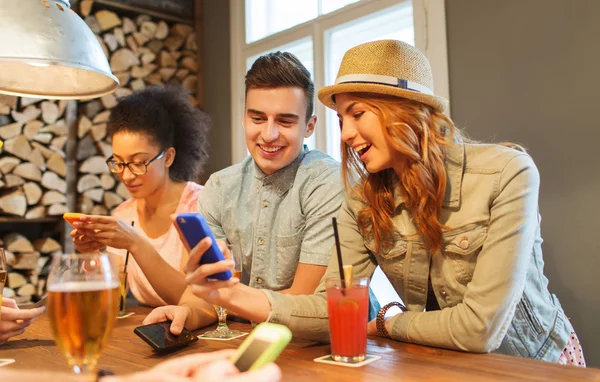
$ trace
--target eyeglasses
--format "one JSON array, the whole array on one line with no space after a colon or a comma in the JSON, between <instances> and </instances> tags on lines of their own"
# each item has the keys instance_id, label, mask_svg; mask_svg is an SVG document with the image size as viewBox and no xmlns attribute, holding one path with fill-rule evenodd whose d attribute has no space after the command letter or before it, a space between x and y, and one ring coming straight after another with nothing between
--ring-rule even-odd
<instances>
[{"instance_id":1,"label":"eyeglasses","mask_svg":"<svg viewBox=\"0 0 600 382\"><path fill-rule=\"evenodd\" d=\"M143 175L147 173L147 167L155 161L163 157L166 151L167 150L163 150L162 152L148 162L119 162L115 161L114 157L112 156L106 160L108 166L110 171L115 174L122 174L127 166L133 175Z\"/></svg>"}]
</instances>

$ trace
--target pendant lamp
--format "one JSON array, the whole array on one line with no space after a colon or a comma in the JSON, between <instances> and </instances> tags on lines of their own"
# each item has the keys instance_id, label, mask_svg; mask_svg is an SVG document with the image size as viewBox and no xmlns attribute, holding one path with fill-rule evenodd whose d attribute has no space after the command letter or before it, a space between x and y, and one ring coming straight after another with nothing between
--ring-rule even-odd
<instances>
[{"instance_id":1,"label":"pendant lamp","mask_svg":"<svg viewBox=\"0 0 600 382\"><path fill-rule=\"evenodd\" d=\"M69 0L0 0L0 93L25 97L55 99L87 99L99 97L113 92L119 85L118 80L112 73L106 57L96 37L87 25L70 7Z\"/></svg>"}]
</instances>

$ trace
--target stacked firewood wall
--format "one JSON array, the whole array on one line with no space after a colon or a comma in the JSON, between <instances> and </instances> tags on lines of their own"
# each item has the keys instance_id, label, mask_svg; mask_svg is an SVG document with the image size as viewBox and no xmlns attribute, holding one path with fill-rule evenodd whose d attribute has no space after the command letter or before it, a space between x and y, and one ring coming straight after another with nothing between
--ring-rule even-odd
<instances>
[{"instance_id":1,"label":"stacked firewood wall","mask_svg":"<svg viewBox=\"0 0 600 382\"><path fill-rule=\"evenodd\" d=\"M125 199L129 198L128 190L122 182L116 181L114 176L108 172L105 160L112 155L111 141L106 132L106 123L110 115L110 109L114 107L120 98L151 85L162 86L182 86L190 91L192 96L196 93L197 83L197 50L196 35L192 26L176 23L170 24L162 20L156 20L148 15L142 14L132 17L122 17L110 10L97 8L90 1L82 3L80 12L102 45L113 72L120 82L120 88L113 94L79 105L78 141L77 148L78 174L77 191L79 195L77 207L79 212L91 214L108 214Z\"/></svg>"},{"instance_id":2,"label":"stacked firewood wall","mask_svg":"<svg viewBox=\"0 0 600 382\"><path fill-rule=\"evenodd\" d=\"M61 215L66 211L66 198L67 184L65 180L66 175L65 148L67 140L67 126L63 117L67 103L66 101L45 101L29 98L19 98L0 94L0 138L4 143L0 160L0 212L5 215L12 215L29 218L40 218Z\"/></svg>"},{"instance_id":3,"label":"stacked firewood wall","mask_svg":"<svg viewBox=\"0 0 600 382\"><path fill-rule=\"evenodd\" d=\"M0 95L0 139L4 142L0 155L0 214L8 219L3 224L3 230L13 230L10 225L10 217L33 219L39 219L61 215L67 211L66 155L65 150L68 137L65 117L66 101L55 101ZM43 294L45 287L45 278L50 255L62 252L62 245L51 236L58 236L58 232L48 232L32 242L20 233L14 232L6 234L0 241L0 246L4 247L7 264L9 268L6 285L2 293L6 297L13 298L19 303L27 303Z\"/></svg>"},{"instance_id":4,"label":"stacked firewood wall","mask_svg":"<svg viewBox=\"0 0 600 382\"><path fill-rule=\"evenodd\" d=\"M19 304L35 301L45 292L45 281L51 256L63 251L61 236L63 232L61 214L68 212L67 205L76 200L76 212L104 215L109 213L124 200L130 197L127 188L109 172L105 161L113 152L106 125L112 109L120 98L149 86L182 86L191 92L190 100L194 103L197 86L197 50L196 33L191 25L154 19L149 15L125 11L117 13L91 0L81 0L79 13L96 35L108 59L113 72L120 82L120 88L113 94L89 101L68 102L0 95L0 139L5 144L0 151L0 244L5 250L9 271L3 295L16 299ZM41 224L48 226L33 236L30 227ZM77 171L73 180L73 166L75 161ZM76 142L66 142L76 134ZM12 226L12 220L20 222L18 226Z\"/></svg>"},{"instance_id":5,"label":"stacked firewood wall","mask_svg":"<svg viewBox=\"0 0 600 382\"><path fill-rule=\"evenodd\" d=\"M32 242L22 235L18 233L11 233L4 236L0 243L5 249L5 253L8 270L6 284L2 293L4 297L13 298L19 304L27 303L37 299L44 294L45 290L48 268L52 255L58 254L62 254L62 247L59 242L50 237L37 239Z\"/></svg>"}]
</instances>

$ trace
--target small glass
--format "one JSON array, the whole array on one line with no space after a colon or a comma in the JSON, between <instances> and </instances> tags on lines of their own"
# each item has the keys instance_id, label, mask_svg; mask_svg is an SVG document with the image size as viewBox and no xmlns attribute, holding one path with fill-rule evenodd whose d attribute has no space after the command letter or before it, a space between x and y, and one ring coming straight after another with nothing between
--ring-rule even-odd
<instances>
[{"instance_id":1,"label":"small glass","mask_svg":"<svg viewBox=\"0 0 600 382\"><path fill-rule=\"evenodd\" d=\"M326 287L332 358L336 361L346 363L353 363L362 362L366 356L367 332L369 297L369 277L356 277L343 289L340 278L334 277L326 279Z\"/></svg>"},{"instance_id":2,"label":"small glass","mask_svg":"<svg viewBox=\"0 0 600 382\"><path fill-rule=\"evenodd\" d=\"M2 299L3 289L5 285L7 278L7 267L5 255L4 250L3 248L0 248L0 306L2 306ZM1 308L0 310L0 320L1 318Z\"/></svg>"},{"instance_id":3,"label":"small glass","mask_svg":"<svg viewBox=\"0 0 600 382\"><path fill-rule=\"evenodd\" d=\"M102 254L76 254L72 255L65 254L55 256L52 263L47 285L48 293L47 310L55 341L76 374L82 374L91 375L95 370L98 358L106 343L114 325L119 307L119 279L113 256Z\"/></svg>"},{"instance_id":4,"label":"small glass","mask_svg":"<svg viewBox=\"0 0 600 382\"><path fill-rule=\"evenodd\" d=\"M226 322L227 316L227 310L220 306L214 306L217 313L218 319L218 325L216 329L204 333L199 337L209 338L230 339L244 334L244 332L233 330L228 327ZM232 269L233 276L241 280L242 278L242 264L241 253L233 250L232 246L228 243L227 247L230 252L235 265L233 271Z\"/></svg>"},{"instance_id":5,"label":"small glass","mask_svg":"<svg viewBox=\"0 0 600 382\"><path fill-rule=\"evenodd\" d=\"M119 305L119 310L118 317L121 318L128 315L126 311L126 302L129 289L128 278L127 280L128 274L126 271L119 271L119 290L120 294Z\"/></svg>"}]
</instances>

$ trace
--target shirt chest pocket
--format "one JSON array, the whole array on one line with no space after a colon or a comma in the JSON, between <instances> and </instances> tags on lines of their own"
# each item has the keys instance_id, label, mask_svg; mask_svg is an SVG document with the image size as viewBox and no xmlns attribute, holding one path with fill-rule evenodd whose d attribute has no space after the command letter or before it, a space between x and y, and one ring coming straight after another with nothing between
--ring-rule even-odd
<instances>
[{"instance_id":1,"label":"shirt chest pocket","mask_svg":"<svg viewBox=\"0 0 600 382\"><path fill-rule=\"evenodd\" d=\"M407 241L403 238L397 238L388 250L376 252L374 243L371 241L365 243L366 248L370 250L375 255L377 262L381 269L397 292L401 295L403 294L403 280L404 264L409 246Z\"/></svg>"},{"instance_id":2,"label":"shirt chest pocket","mask_svg":"<svg viewBox=\"0 0 600 382\"><path fill-rule=\"evenodd\" d=\"M477 260L478 255L481 251L484 242L487 236L488 225L475 223L464 227L443 233L443 254L452 266L451 268L455 274L455 279L461 284L466 285L471 281Z\"/></svg>"},{"instance_id":3,"label":"shirt chest pocket","mask_svg":"<svg viewBox=\"0 0 600 382\"><path fill-rule=\"evenodd\" d=\"M298 265L303 237L304 232L300 231L292 235L283 236L279 234L276 238L277 260L277 283L282 286L282 289L288 288L292 285Z\"/></svg>"}]
</instances>

